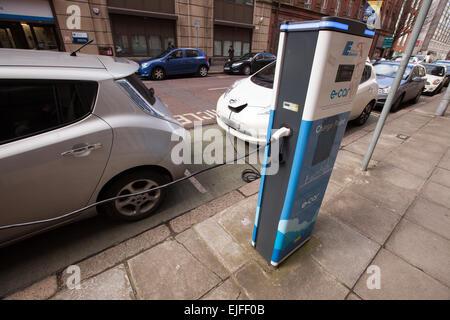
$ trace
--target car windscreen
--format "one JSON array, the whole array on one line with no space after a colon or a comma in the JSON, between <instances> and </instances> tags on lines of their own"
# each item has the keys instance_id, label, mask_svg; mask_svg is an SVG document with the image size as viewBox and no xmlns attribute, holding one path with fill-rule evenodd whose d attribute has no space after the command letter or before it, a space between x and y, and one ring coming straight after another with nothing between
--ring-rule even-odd
<instances>
[{"instance_id":1,"label":"car windscreen","mask_svg":"<svg viewBox=\"0 0 450 320\"><path fill-rule=\"evenodd\" d=\"M385 64L382 63L374 65L374 68L377 76L381 76L394 78L400 65L398 64ZM411 72L414 66L408 65L405 70L403 77L403 80L407 78Z\"/></svg>"},{"instance_id":2,"label":"car windscreen","mask_svg":"<svg viewBox=\"0 0 450 320\"><path fill-rule=\"evenodd\" d=\"M152 58L157 59L164 57L165 56L170 52L172 51L170 50L166 50L164 51L160 54Z\"/></svg>"},{"instance_id":3,"label":"car windscreen","mask_svg":"<svg viewBox=\"0 0 450 320\"><path fill-rule=\"evenodd\" d=\"M248 53L244 55L239 58L239 60L246 60L251 58L255 56L257 54L255 53Z\"/></svg>"},{"instance_id":4,"label":"car windscreen","mask_svg":"<svg viewBox=\"0 0 450 320\"><path fill-rule=\"evenodd\" d=\"M445 75L445 69L443 66L433 65L424 65L427 74L435 76L439 76L441 77Z\"/></svg>"},{"instance_id":5,"label":"car windscreen","mask_svg":"<svg viewBox=\"0 0 450 320\"><path fill-rule=\"evenodd\" d=\"M273 88L274 76L276 63L271 63L265 68L260 71L253 76L251 77L251 81L258 85L268 88Z\"/></svg>"}]
</instances>

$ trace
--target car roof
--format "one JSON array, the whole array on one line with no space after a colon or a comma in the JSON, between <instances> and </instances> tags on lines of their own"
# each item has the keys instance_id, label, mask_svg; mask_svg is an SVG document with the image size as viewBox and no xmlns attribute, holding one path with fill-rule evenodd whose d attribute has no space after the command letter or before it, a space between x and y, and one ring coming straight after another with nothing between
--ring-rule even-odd
<instances>
[{"instance_id":1,"label":"car roof","mask_svg":"<svg viewBox=\"0 0 450 320\"><path fill-rule=\"evenodd\" d=\"M69 52L62 52L38 50L14 49L0 49L0 79L10 78L31 79L55 79L102 80L114 78L121 78L127 76L136 72L139 66L136 63L126 59L107 56L93 55L79 53L75 56L70 56Z\"/></svg>"}]
</instances>

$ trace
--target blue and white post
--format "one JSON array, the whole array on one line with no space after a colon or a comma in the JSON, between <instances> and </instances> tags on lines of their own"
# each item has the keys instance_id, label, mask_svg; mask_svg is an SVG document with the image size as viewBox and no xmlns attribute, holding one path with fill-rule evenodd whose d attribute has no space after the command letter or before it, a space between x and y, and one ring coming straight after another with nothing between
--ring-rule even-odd
<instances>
[{"instance_id":1,"label":"blue and white post","mask_svg":"<svg viewBox=\"0 0 450 320\"><path fill-rule=\"evenodd\" d=\"M365 24L354 20L335 17L325 17L318 21L286 24L281 26L280 38L274 82L273 98L268 131L268 142L272 131L284 127L291 129L291 135L281 142L279 170L276 174L267 174L270 164L265 160L263 167L252 243L256 250L272 265L276 266L302 245L310 238L332 171L351 109L352 100L357 91L374 34ZM271 151L270 145L265 150L267 159Z\"/></svg>"}]
</instances>

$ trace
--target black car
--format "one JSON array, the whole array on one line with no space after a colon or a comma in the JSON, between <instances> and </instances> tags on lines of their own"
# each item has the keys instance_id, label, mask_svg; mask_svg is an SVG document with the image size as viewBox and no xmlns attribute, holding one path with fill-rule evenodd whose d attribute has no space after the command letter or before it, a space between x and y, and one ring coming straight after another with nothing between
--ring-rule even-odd
<instances>
[{"instance_id":1,"label":"black car","mask_svg":"<svg viewBox=\"0 0 450 320\"><path fill-rule=\"evenodd\" d=\"M272 54L264 52L258 53L248 53L238 58L231 61L227 61L224 66L224 72L228 73L237 74L243 74L248 75L256 72L268 64L276 60L276 56Z\"/></svg>"}]
</instances>

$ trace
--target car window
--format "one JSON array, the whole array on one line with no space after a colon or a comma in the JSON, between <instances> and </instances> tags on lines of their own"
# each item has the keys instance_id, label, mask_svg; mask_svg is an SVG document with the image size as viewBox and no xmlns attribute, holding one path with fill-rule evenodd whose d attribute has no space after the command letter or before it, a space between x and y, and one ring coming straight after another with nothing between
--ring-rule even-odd
<instances>
[{"instance_id":1,"label":"car window","mask_svg":"<svg viewBox=\"0 0 450 320\"><path fill-rule=\"evenodd\" d=\"M441 76L441 77L445 75L445 67L438 65L426 64L428 65L424 65L426 70L426 74L432 75L435 76Z\"/></svg>"},{"instance_id":2,"label":"car window","mask_svg":"<svg viewBox=\"0 0 450 320\"><path fill-rule=\"evenodd\" d=\"M163 116L156 112L152 107L150 103L150 99L147 97L151 95L148 90L144 90L149 93L143 92L140 84L136 85L136 88L131 82L137 83L136 80L141 81L134 75L129 77L121 79L115 80L127 93L132 100L140 107L146 112L150 113L152 115L157 117L162 118ZM155 98L153 96L153 103L155 102ZM142 84L142 86L146 86Z\"/></svg>"},{"instance_id":3,"label":"car window","mask_svg":"<svg viewBox=\"0 0 450 320\"><path fill-rule=\"evenodd\" d=\"M251 77L251 81L258 85L268 88L273 88L273 84L275 71L275 66L276 66L275 62L270 63L266 68L264 68Z\"/></svg>"},{"instance_id":4,"label":"car window","mask_svg":"<svg viewBox=\"0 0 450 320\"><path fill-rule=\"evenodd\" d=\"M420 77L424 77L426 75L425 68L421 67L419 67L419 68L418 72L419 70L419 75Z\"/></svg>"},{"instance_id":5,"label":"car window","mask_svg":"<svg viewBox=\"0 0 450 320\"><path fill-rule=\"evenodd\" d=\"M186 56L187 58L192 57L198 57L199 55L198 51L196 50L186 50Z\"/></svg>"},{"instance_id":6,"label":"car window","mask_svg":"<svg viewBox=\"0 0 450 320\"><path fill-rule=\"evenodd\" d=\"M415 77L419 77L419 70L418 70L419 68L417 67L415 68L414 68L411 75L411 79L414 79Z\"/></svg>"},{"instance_id":7,"label":"car window","mask_svg":"<svg viewBox=\"0 0 450 320\"><path fill-rule=\"evenodd\" d=\"M370 79L371 75L371 67L366 65L363 71L363 72L360 83L363 83Z\"/></svg>"},{"instance_id":8,"label":"car window","mask_svg":"<svg viewBox=\"0 0 450 320\"><path fill-rule=\"evenodd\" d=\"M0 115L0 144L9 142L41 133L67 125L83 118L89 114L93 106L96 96L98 86L96 82L66 81L58 81L14 80L2 80L0 83Z\"/></svg>"},{"instance_id":9,"label":"car window","mask_svg":"<svg viewBox=\"0 0 450 320\"><path fill-rule=\"evenodd\" d=\"M264 54L259 54L255 56L255 60L262 60L264 58L263 55Z\"/></svg>"},{"instance_id":10,"label":"car window","mask_svg":"<svg viewBox=\"0 0 450 320\"><path fill-rule=\"evenodd\" d=\"M177 50L175 51L169 55L169 58L174 59L184 58L183 57L183 51L181 50Z\"/></svg>"}]
</instances>

